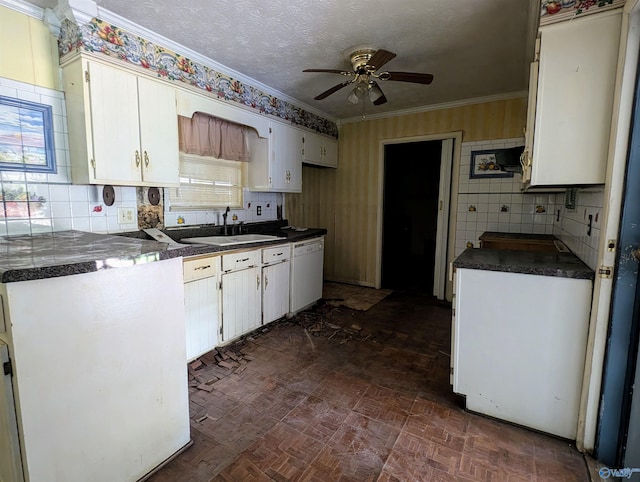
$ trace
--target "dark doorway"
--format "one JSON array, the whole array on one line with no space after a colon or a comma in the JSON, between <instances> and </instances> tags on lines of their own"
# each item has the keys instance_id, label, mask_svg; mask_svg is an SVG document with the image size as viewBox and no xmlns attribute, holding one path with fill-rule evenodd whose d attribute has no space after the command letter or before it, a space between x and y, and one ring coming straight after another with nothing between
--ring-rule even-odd
<instances>
[{"instance_id":1,"label":"dark doorway","mask_svg":"<svg viewBox=\"0 0 640 482\"><path fill-rule=\"evenodd\" d=\"M405 289L418 290L430 295L433 291L440 172L442 140L393 144L385 145L384 169L382 267L382 287L390 289Z\"/></svg>"}]
</instances>

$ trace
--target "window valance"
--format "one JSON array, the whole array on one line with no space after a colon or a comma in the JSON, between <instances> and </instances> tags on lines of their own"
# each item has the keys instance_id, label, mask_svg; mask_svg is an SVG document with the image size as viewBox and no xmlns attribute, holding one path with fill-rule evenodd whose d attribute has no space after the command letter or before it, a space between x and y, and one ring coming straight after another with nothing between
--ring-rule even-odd
<instances>
[{"instance_id":1,"label":"window valance","mask_svg":"<svg viewBox=\"0 0 640 482\"><path fill-rule=\"evenodd\" d=\"M245 135L247 127L197 111L192 117L178 116L179 142L179 148L181 152L203 156L209 156L221 159L249 162L249 152Z\"/></svg>"}]
</instances>

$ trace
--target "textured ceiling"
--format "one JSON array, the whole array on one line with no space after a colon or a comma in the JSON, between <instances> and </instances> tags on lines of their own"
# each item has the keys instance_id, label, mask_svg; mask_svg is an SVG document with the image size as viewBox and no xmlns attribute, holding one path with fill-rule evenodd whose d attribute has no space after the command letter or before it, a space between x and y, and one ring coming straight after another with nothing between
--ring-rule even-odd
<instances>
[{"instance_id":1,"label":"textured ceiling","mask_svg":"<svg viewBox=\"0 0 640 482\"><path fill-rule=\"evenodd\" d=\"M433 73L435 78L431 86L389 81L379 83L389 102L380 106L367 105L367 115L466 99L526 90L531 31L529 17L531 0L217 0L213 2L206 0L97 0L98 7L119 15L281 92L335 118L348 118L362 115L362 107L348 102L346 98L351 89L347 87L321 101L313 100L315 96L346 79L338 74L302 73L304 68L330 68L351 70L349 55L354 49L363 47L382 48L397 53L397 57L388 63L383 70ZM34 4L45 7L56 6L55 0L32 0Z\"/></svg>"}]
</instances>

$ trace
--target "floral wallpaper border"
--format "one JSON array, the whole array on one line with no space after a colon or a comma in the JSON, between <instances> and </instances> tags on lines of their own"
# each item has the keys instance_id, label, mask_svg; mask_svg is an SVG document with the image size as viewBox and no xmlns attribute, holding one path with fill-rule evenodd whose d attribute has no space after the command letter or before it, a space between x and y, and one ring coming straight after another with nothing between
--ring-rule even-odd
<instances>
[{"instance_id":1,"label":"floral wallpaper border","mask_svg":"<svg viewBox=\"0 0 640 482\"><path fill-rule=\"evenodd\" d=\"M584 15L603 11L624 6L625 0L541 0L540 21L540 25L545 25L571 19L579 15Z\"/></svg>"},{"instance_id":2,"label":"floral wallpaper border","mask_svg":"<svg viewBox=\"0 0 640 482\"><path fill-rule=\"evenodd\" d=\"M156 72L158 77L181 82L203 89L219 99L230 102L236 102L252 108L261 113L267 114L336 138L338 137L338 129L336 124L315 114L309 112L208 67L96 18L84 25L80 26L68 20L63 21L58 43L61 62L66 56L81 50L100 53L118 58L124 61Z\"/></svg>"}]
</instances>

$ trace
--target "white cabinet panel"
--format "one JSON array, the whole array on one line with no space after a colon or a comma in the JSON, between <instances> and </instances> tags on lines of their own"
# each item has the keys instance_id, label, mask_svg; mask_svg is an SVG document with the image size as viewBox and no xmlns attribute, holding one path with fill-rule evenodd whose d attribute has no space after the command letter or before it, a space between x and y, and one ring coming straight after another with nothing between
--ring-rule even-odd
<instances>
[{"instance_id":1,"label":"white cabinet panel","mask_svg":"<svg viewBox=\"0 0 640 482\"><path fill-rule=\"evenodd\" d=\"M592 280L457 268L455 275L456 288L453 351L453 391L466 396L466 407L470 410L572 440L576 437L591 301Z\"/></svg>"},{"instance_id":2,"label":"white cabinet panel","mask_svg":"<svg viewBox=\"0 0 640 482\"><path fill-rule=\"evenodd\" d=\"M91 137L93 141L93 150L90 162L93 169L93 176L96 181L101 180L106 182L127 180L139 184L142 180L138 110L137 81L135 75L97 63L88 63L87 68L90 78L89 87L90 93Z\"/></svg>"},{"instance_id":3,"label":"white cabinet panel","mask_svg":"<svg viewBox=\"0 0 640 482\"><path fill-rule=\"evenodd\" d=\"M222 274L222 304L223 342L228 342L260 326L261 322L261 267L254 267L243 270Z\"/></svg>"},{"instance_id":4,"label":"white cabinet panel","mask_svg":"<svg viewBox=\"0 0 640 482\"><path fill-rule=\"evenodd\" d=\"M530 185L537 186L597 184L604 183L607 162L622 15L619 10L589 16L547 26L540 29L541 40L538 76Z\"/></svg>"},{"instance_id":5,"label":"white cabinet panel","mask_svg":"<svg viewBox=\"0 0 640 482\"><path fill-rule=\"evenodd\" d=\"M134 266L60 277L0 285L7 315L18 419L26 479L31 481L102 482L138 480L188 444L190 439L187 370L185 359L185 316L183 302L182 260L176 258ZM70 292L75 294L73 302L60 302L69 299Z\"/></svg>"},{"instance_id":6,"label":"white cabinet panel","mask_svg":"<svg viewBox=\"0 0 640 482\"><path fill-rule=\"evenodd\" d=\"M185 283L186 342L187 361L191 361L200 356L210 351L218 345L219 317L219 284L218 275L209 277Z\"/></svg>"},{"instance_id":7,"label":"white cabinet panel","mask_svg":"<svg viewBox=\"0 0 640 482\"><path fill-rule=\"evenodd\" d=\"M175 89L162 83L139 77L138 82L139 116L140 136L140 148L142 152L142 180L146 183L161 186L175 184L179 178L178 143L177 113L175 95Z\"/></svg>"},{"instance_id":8,"label":"white cabinet panel","mask_svg":"<svg viewBox=\"0 0 640 482\"><path fill-rule=\"evenodd\" d=\"M289 311L290 270L290 261L288 260L272 265L263 267L263 324L269 323L286 315Z\"/></svg>"}]
</instances>

